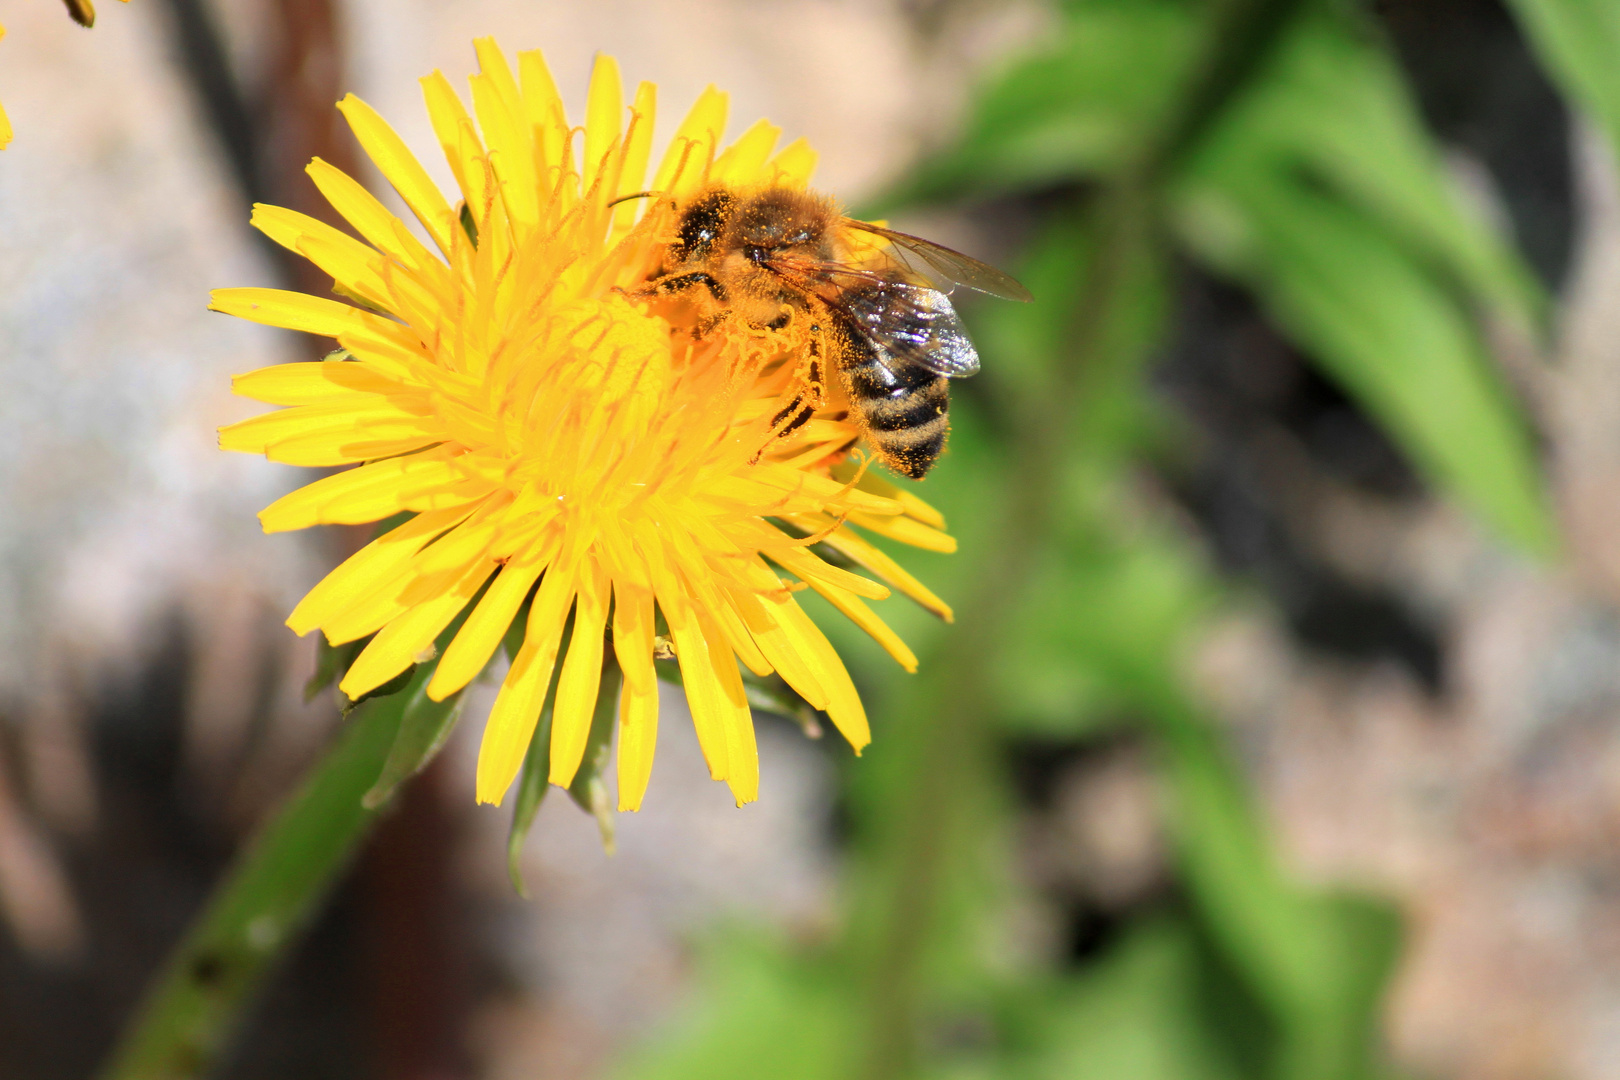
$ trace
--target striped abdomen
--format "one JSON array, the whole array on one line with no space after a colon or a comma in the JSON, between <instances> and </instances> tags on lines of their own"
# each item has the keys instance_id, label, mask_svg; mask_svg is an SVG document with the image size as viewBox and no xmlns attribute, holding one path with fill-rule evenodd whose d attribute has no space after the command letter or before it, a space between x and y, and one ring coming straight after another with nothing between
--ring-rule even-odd
<instances>
[{"instance_id":1,"label":"striped abdomen","mask_svg":"<svg viewBox=\"0 0 1620 1080\"><path fill-rule=\"evenodd\" d=\"M866 433L869 446L885 465L911 478L920 480L937 461L943 450L948 429L948 380L918 365L897 358L861 334L845 334L840 365L855 417Z\"/></svg>"}]
</instances>

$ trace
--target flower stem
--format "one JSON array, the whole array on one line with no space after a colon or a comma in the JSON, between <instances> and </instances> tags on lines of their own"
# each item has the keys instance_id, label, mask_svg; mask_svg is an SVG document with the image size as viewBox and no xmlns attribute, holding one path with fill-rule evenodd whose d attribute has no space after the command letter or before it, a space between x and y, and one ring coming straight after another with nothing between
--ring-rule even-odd
<instances>
[{"instance_id":1,"label":"flower stem","mask_svg":"<svg viewBox=\"0 0 1620 1080\"><path fill-rule=\"evenodd\" d=\"M1089 385L1135 359L1143 343L1127 344L1119 333L1133 283L1158 261L1159 191L1198 146L1264 62L1301 4L1299 0L1226 0L1217 12L1208 56L1185 90L1181 107L1162 129L1143 142L1134 162L1084 200L1079 210L1091 253L1069 312L1067 346L1051 358L1040 392L1002 403L1013 420L1006 460L1016 462L998 534L985 539L986 558L973 590L959 609L958 627L929 666L937 674L912 711L928 727L904 748L906 781L895 797L897 822L884 847L889 864L878 937L867 971L864 1041L857 1051L858 1075L865 1080L902 1080L916 1071L919 1028L925 1006L927 952L937 919L947 854L971 826L972 791L989 780L992 660L1044 549L1056 540L1055 500L1066 463L1083 449L1073 429Z\"/></svg>"},{"instance_id":2,"label":"flower stem","mask_svg":"<svg viewBox=\"0 0 1620 1080\"><path fill-rule=\"evenodd\" d=\"M382 811L363 807L362 798L374 784L394 742L408 694L395 694L362 703L342 735L308 776L302 786L245 847L153 985L101 1074L101 1080L178 1080L206 1075L224 1048L245 1003L285 948L298 940L334 881Z\"/></svg>"}]
</instances>

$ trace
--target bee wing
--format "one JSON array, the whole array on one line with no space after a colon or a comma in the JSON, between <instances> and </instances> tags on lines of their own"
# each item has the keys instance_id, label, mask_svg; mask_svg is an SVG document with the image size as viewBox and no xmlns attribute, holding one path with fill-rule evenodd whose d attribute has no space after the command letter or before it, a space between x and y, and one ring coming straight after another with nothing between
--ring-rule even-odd
<instances>
[{"instance_id":1,"label":"bee wing","mask_svg":"<svg viewBox=\"0 0 1620 1080\"><path fill-rule=\"evenodd\" d=\"M918 366L936 374L952 378L970 377L981 369L978 355L948 297L937 289L880 279L873 286L845 291L834 304L857 332L876 347L880 362L891 358Z\"/></svg>"},{"instance_id":2,"label":"bee wing","mask_svg":"<svg viewBox=\"0 0 1620 1080\"><path fill-rule=\"evenodd\" d=\"M925 239L850 218L843 218L843 224L847 227L881 237L892 244L895 258L912 270L940 284L959 285L996 297L1027 303L1034 298L1018 281L1002 271L964 254Z\"/></svg>"}]
</instances>

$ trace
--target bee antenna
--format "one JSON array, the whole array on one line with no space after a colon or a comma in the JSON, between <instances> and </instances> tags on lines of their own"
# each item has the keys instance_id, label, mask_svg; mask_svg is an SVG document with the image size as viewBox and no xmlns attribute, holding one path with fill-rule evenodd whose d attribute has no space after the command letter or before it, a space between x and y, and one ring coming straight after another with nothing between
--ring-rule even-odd
<instances>
[{"instance_id":1,"label":"bee antenna","mask_svg":"<svg viewBox=\"0 0 1620 1080\"><path fill-rule=\"evenodd\" d=\"M624 195L611 200L607 205L610 207L615 206L620 203L635 199L659 197L664 193L653 191L643 191L635 193Z\"/></svg>"}]
</instances>

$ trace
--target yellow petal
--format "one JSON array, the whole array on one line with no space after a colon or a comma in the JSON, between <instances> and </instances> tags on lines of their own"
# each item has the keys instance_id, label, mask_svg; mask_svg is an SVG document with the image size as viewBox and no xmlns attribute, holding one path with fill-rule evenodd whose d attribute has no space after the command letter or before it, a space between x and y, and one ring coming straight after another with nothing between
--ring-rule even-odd
<instances>
[{"instance_id":1,"label":"yellow petal","mask_svg":"<svg viewBox=\"0 0 1620 1080\"><path fill-rule=\"evenodd\" d=\"M708 647L708 667L721 693L719 721L725 733L728 768L727 782L739 807L757 799L759 790L759 761L752 714L733 652L724 635L703 612L698 615Z\"/></svg>"},{"instance_id":2,"label":"yellow petal","mask_svg":"<svg viewBox=\"0 0 1620 1080\"><path fill-rule=\"evenodd\" d=\"M514 222L531 227L539 223L539 187L534 168L534 149L528 124L523 123L522 108L510 70L504 58L488 39L480 39L478 50L482 71L470 78L475 112L489 152L488 160L493 171L508 215Z\"/></svg>"},{"instance_id":3,"label":"yellow petal","mask_svg":"<svg viewBox=\"0 0 1620 1080\"><path fill-rule=\"evenodd\" d=\"M583 185L587 193L605 176L609 186L597 195L604 200L610 198L617 186L612 175L613 164L609 156L620 140L623 104L621 75L616 60L607 54L597 54L588 90L585 132Z\"/></svg>"},{"instance_id":4,"label":"yellow petal","mask_svg":"<svg viewBox=\"0 0 1620 1080\"><path fill-rule=\"evenodd\" d=\"M846 591L812 579L809 583L813 589L827 599L842 613L873 638L909 673L915 673L917 669L917 657L893 630L858 597Z\"/></svg>"},{"instance_id":5,"label":"yellow petal","mask_svg":"<svg viewBox=\"0 0 1620 1080\"><path fill-rule=\"evenodd\" d=\"M651 189L678 198L693 192L706 181L710 163L725 128L728 106L728 96L710 85L702 94L678 129L655 176Z\"/></svg>"},{"instance_id":6,"label":"yellow petal","mask_svg":"<svg viewBox=\"0 0 1620 1080\"><path fill-rule=\"evenodd\" d=\"M565 163L568 129L565 111L554 80L539 49L518 53L522 97L529 125L535 133L541 167L554 170ZM555 177L548 177L548 184L554 181Z\"/></svg>"},{"instance_id":7,"label":"yellow petal","mask_svg":"<svg viewBox=\"0 0 1620 1080\"><path fill-rule=\"evenodd\" d=\"M635 689L627 682L622 689L620 702L617 770L619 793L619 810L628 812L640 810L650 778L656 743L659 698L655 682L652 689ZM646 662L651 663L650 654Z\"/></svg>"},{"instance_id":8,"label":"yellow petal","mask_svg":"<svg viewBox=\"0 0 1620 1080\"><path fill-rule=\"evenodd\" d=\"M220 428L221 449L264 454L272 460L294 465L335 466L407 452L442 440L443 434L437 417L413 415L392 402L367 395L354 402L347 401L292 407Z\"/></svg>"},{"instance_id":9,"label":"yellow petal","mask_svg":"<svg viewBox=\"0 0 1620 1080\"><path fill-rule=\"evenodd\" d=\"M800 138L782 150L770 163L769 170L777 185L801 188L807 186L817 164L818 156L806 139Z\"/></svg>"},{"instance_id":10,"label":"yellow petal","mask_svg":"<svg viewBox=\"0 0 1620 1080\"><path fill-rule=\"evenodd\" d=\"M550 683L567 612L573 600L575 584L572 565L558 563L547 570L531 606L525 640L498 695L485 728L477 764L476 796L479 803L499 804L521 767Z\"/></svg>"},{"instance_id":11,"label":"yellow petal","mask_svg":"<svg viewBox=\"0 0 1620 1080\"><path fill-rule=\"evenodd\" d=\"M646 176L646 169L649 161L656 115L656 88L652 83L642 82L638 87L631 109L632 114L626 134L626 140L616 197L641 192ZM616 237L628 231L636 219L638 208L634 199L615 207L614 228Z\"/></svg>"},{"instance_id":12,"label":"yellow petal","mask_svg":"<svg viewBox=\"0 0 1620 1080\"><path fill-rule=\"evenodd\" d=\"M440 701L463 688L482 671L502 639L526 596L547 563L539 559L526 563L507 563L445 652L427 689L428 697Z\"/></svg>"},{"instance_id":13,"label":"yellow petal","mask_svg":"<svg viewBox=\"0 0 1620 1080\"><path fill-rule=\"evenodd\" d=\"M462 124L470 120L460 99L441 71L437 70L420 80L431 123L459 187L465 197L469 189L467 175L469 160L461 145Z\"/></svg>"},{"instance_id":14,"label":"yellow petal","mask_svg":"<svg viewBox=\"0 0 1620 1080\"><path fill-rule=\"evenodd\" d=\"M467 517L469 510L463 509L422 514L398 526L372 541L333 570L303 598L286 620L286 625L301 636L323 624L383 582L392 579L423 546Z\"/></svg>"},{"instance_id":15,"label":"yellow petal","mask_svg":"<svg viewBox=\"0 0 1620 1080\"><path fill-rule=\"evenodd\" d=\"M659 589L657 599L671 632L687 699L700 746L712 779L719 781L730 778L727 700L699 622L685 597Z\"/></svg>"},{"instance_id":16,"label":"yellow petal","mask_svg":"<svg viewBox=\"0 0 1620 1080\"><path fill-rule=\"evenodd\" d=\"M826 536L822 542L872 572L910 598L948 623L955 621L952 608L930 590L886 553L848 528L839 528ZM788 517L790 522L813 534L822 532L831 521L822 517L804 515Z\"/></svg>"},{"instance_id":17,"label":"yellow petal","mask_svg":"<svg viewBox=\"0 0 1620 1080\"><path fill-rule=\"evenodd\" d=\"M374 324L388 321L347 304L286 290L257 287L215 289L211 295L210 309L263 324L335 338L347 332L372 328Z\"/></svg>"},{"instance_id":18,"label":"yellow petal","mask_svg":"<svg viewBox=\"0 0 1620 1080\"><path fill-rule=\"evenodd\" d=\"M232 390L236 394L269 404L289 406L320 403L352 394L383 394L400 391L402 384L382 373L373 365L363 362L330 359L321 361L281 363L232 377Z\"/></svg>"},{"instance_id":19,"label":"yellow petal","mask_svg":"<svg viewBox=\"0 0 1620 1080\"><path fill-rule=\"evenodd\" d=\"M762 594L762 602L791 645L792 651L802 665L810 670L824 696L824 704L819 704L795 680L798 670L771 657L784 678L815 707L824 709L858 754L870 741L870 730L859 696L841 660L822 632L790 595ZM765 641L756 634L763 647Z\"/></svg>"},{"instance_id":20,"label":"yellow petal","mask_svg":"<svg viewBox=\"0 0 1620 1080\"><path fill-rule=\"evenodd\" d=\"M354 95L350 94L337 104L364 150L403 199L445 255L450 253L451 231L457 227L451 207L421 165L393 130L372 107Z\"/></svg>"},{"instance_id":21,"label":"yellow petal","mask_svg":"<svg viewBox=\"0 0 1620 1080\"><path fill-rule=\"evenodd\" d=\"M639 809L649 781L657 735L658 689L653 657L654 629L652 593L615 580L614 588L613 643L624 678L620 708L620 726L617 743L617 766L620 810L631 811Z\"/></svg>"},{"instance_id":22,"label":"yellow petal","mask_svg":"<svg viewBox=\"0 0 1620 1080\"><path fill-rule=\"evenodd\" d=\"M711 171L711 178L715 183L732 184L744 184L756 182L781 133L781 129L761 118L717 158Z\"/></svg>"},{"instance_id":23,"label":"yellow petal","mask_svg":"<svg viewBox=\"0 0 1620 1080\"><path fill-rule=\"evenodd\" d=\"M550 783L565 787L571 784L582 760L587 743L600 686L609 590L609 579L594 559L587 557L579 572L573 629L557 690L550 751Z\"/></svg>"},{"instance_id":24,"label":"yellow petal","mask_svg":"<svg viewBox=\"0 0 1620 1080\"><path fill-rule=\"evenodd\" d=\"M277 500L258 515L266 533L303 529L318 524L360 524L383 519L403 510L406 504L424 493L459 484L466 477L437 451L431 450L420 454L370 463L318 480Z\"/></svg>"},{"instance_id":25,"label":"yellow petal","mask_svg":"<svg viewBox=\"0 0 1620 1080\"><path fill-rule=\"evenodd\" d=\"M368 243L379 250L394 253L408 266L422 268L435 261L424 246L404 228L404 224L361 184L337 168L319 158L314 158L306 168L306 172L332 207L352 225Z\"/></svg>"},{"instance_id":26,"label":"yellow petal","mask_svg":"<svg viewBox=\"0 0 1620 1080\"><path fill-rule=\"evenodd\" d=\"M389 623L363 649L341 681L339 689L351 699L356 699L386 682L421 660L427 649L479 590L497 564L484 562L468 568L453 587L434 599L416 605L407 613Z\"/></svg>"},{"instance_id":27,"label":"yellow petal","mask_svg":"<svg viewBox=\"0 0 1620 1080\"><path fill-rule=\"evenodd\" d=\"M292 210L255 203L249 223L279 245L307 257L337 282L361 293L367 301L379 306L387 306L387 286L371 263L381 261L382 257L374 250L323 222ZM321 241L309 250L302 246L309 240Z\"/></svg>"},{"instance_id":28,"label":"yellow petal","mask_svg":"<svg viewBox=\"0 0 1620 1080\"><path fill-rule=\"evenodd\" d=\"M823 582L843 590L872 599L886 599L891 591L879 583L830 565L805 548L783 546L767 549L766 555L807 582Z\"/></svg>"},{"instance_id":29,"label":"yellow petal","mask_svg":"<svg viewBox=\"0 0 1620 1080\"><path fill-rule=\"evenodd\" d=\"M955 538L907 516L879 516L856 511L850 514L847 520L852 524L893 540L924 549L948 554L956 551L957 545Z\"/></svg>"}]
</instances>

